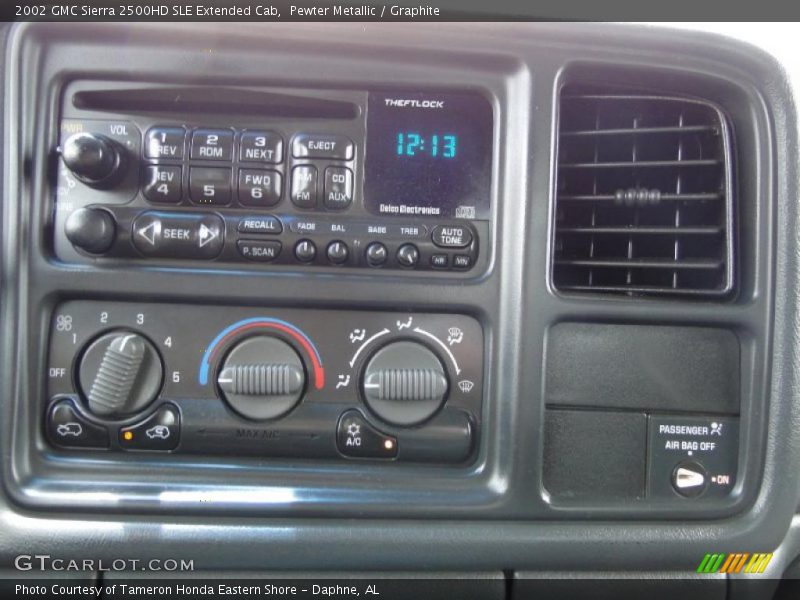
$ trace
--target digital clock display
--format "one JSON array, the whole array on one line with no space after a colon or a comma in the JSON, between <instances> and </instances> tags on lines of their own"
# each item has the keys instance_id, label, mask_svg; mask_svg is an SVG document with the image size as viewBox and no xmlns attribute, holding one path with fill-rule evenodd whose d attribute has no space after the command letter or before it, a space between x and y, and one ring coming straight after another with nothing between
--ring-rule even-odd
<instances>
[{"instance_id":1,"label":"digital clock display","mask_svg":"<svg viewBox=\"0 0 800 600\"><path fill-rule=\"evenodd\" d=\"M490 205L493 115L489 100L477 93L370 92L368 104L364 192L365 206L373 214L385 215L442 217L474 219L488 218Z\"/></svg>"}]
</instances>

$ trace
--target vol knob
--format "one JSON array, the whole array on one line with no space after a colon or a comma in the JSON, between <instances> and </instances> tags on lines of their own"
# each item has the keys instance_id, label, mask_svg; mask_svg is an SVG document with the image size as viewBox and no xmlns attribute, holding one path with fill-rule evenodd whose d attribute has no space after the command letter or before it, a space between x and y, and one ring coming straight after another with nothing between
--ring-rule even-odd
<instances>
[{"instance_id":1,"label":"vol knob","mask_svg":"<svg viewBox=\"0 0 800 600\"><path fill-rule=\"evenodd\" d=\"M246 418L254 420L263 420L276 418L290 411L301 400L306 380L303 363L295 350L287 343L274 337L262 335L246 339L235 346L228 354L218 374L217 381L222 396L235 411Z\"/></svg>"},{"instance_id":2,"label":"vol knob","mask_svg":"<svg viewBox=\"0 0 800 600\"><path fill-rule=\"evenodd\" d=\"M162 385L163 368L160 357L151 342L141 335L125 331L117 331L105 334L93 342L83 354L78 372L79 383L91 412L99 416L121 416L136 413L152 402L156 397Z\"/></svg>"},{"instance_id":3,"label":"vol knob","mask_svg":"<svg viewBox=\"0 0 800 600\"><path fill-rule=\"evenodd\" d=\"M445 369L436 354L421 343L409 341L399 341L388 344L374 354L367 364L362 383L362 389L366 402L373 412L388 423L404 426L418 424L433 416L445 400L448 389L448 379Z\"/></svg>"},{"instance_id":4,"label":"vol knob","mask_svg":"<svg viewBox=\"0 0 800 600\"><path fill-rule=\"evenodd\" d=\"M79 180L93 187L105 187L113 183L122 166L122 156L113 140L101 135L85 132L71 135L64 143L61 152L62 159L67 167Z\"/></svg>"}]
</instances>

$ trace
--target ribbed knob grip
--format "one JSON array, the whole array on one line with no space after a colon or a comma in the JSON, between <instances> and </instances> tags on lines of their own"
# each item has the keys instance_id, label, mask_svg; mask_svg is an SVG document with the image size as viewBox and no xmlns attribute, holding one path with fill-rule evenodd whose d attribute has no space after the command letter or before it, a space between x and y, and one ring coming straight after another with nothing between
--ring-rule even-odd
<instances>
[{"instance_id":1,"label":"ribbed knob grip","mask_svg":"<svg viewBox=\"0 0 800 600\"><path fill-rule=\"evenodd\" d=\"M384 369L370 375L365 387L380 400L403 401L428 401L439 397L446 391L446 382L441 373L431 369Z\"/></svg>"},{"instance_id":2,"label":"ribbed knob grip","mask_svg":"<svg viewBox=\"0 0 800 600\"><path fill-rule=\"evenodd\" d=\"M89 408L96 414L102 415L120 412L126 404L134 387L145 353L145 343L142 338L133 334L118 337L107 347L88 394Z\"/></svg>"},{"instance_id":3,"label":"ribbed knob grip","mask_svg":"<svg viewBox=\"0 0 800 600\"><path fill-rule=\"evenodd\" d=\"M232 394L252 396L281 396L298 392L303 384L303 374L296 366L285 364L249 364L245 365L237 365L225 368L218 377L218 383L223 391Z\"/></svg>"}]
</instances>

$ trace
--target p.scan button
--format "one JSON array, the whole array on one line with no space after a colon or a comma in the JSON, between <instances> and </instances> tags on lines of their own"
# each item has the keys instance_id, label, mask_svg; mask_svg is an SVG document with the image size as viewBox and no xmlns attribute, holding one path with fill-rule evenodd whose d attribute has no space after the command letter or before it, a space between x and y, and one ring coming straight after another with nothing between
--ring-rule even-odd
<instances>
[{"instance_id":1,"label":"p.scan button","mask_svg":"<svg viewBox=\"0 0 800 600\"><path fill-rule=\"evenodd\" d=\"M134 245L142 254L149 257L193 259L212 259L219 255L223 246L224 238L224 222L219 216L211 214L191 213L175 213L156 211L146 211L134 219L132 237Z\"/></svg>"}]
</instances>

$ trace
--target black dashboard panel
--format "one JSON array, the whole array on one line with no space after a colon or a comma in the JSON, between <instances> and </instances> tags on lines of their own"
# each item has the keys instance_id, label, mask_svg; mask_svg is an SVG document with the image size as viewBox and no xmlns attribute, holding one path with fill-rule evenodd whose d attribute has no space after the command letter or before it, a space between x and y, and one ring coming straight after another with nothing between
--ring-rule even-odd
<instances>
[{"instance_id":1,"label":"black dashboard panel","mask_svg":"<svg viewBox=\"0 0 800 600\"><path fill-rule=\"evenodd\" d=\"M25 24L12 29L7 52L2 322L3 470L10 525L0 534L4 554L23 535L33 551L46 543L48 523L58 526L64 554L81 547L87 526L102 553L125 554L126 532L166 553L198 540L198 562L219 568L328 568L523 569L628 568L691 569L711 545L715 551L772 550L796 508L797 465L796 340L796 165L782 148L796 148L794 113L782 98L782 75L770 58L738 44L708 36L573 24L510 25L315 26ZM553 287L560 91L574 82L702 98L723 110L733 135L735 293L713 300L569 293ZM380 215L387 182L416 171L386 164L405 158L425 160L415 192L457 190L458 204L438 197L444 217ZM68 137L87 131L127 148L134 165L112 184L107 172L82 171L90 185L64 171ZM318 172L317 191L331 167L353 174L353 197L346 211L319 202L314 210L291 202L293 170L311 166ZM404 119L371 127L371 101L422 111L470 98L453 120ZM222 169L230 194L222 207L192 197L192 169ZM272 183L282 182L274 206L242 206L232 192ZM452 160L473 139L472 168L451 169L433 188L422 184L440 160ZM147 199L142 186L170 184L169 172L183 182L167 209ZM371 432L372 455L347 456L350 425ZM307 156L333 140L322 135L348 137L354 148L338 158ZM150 230L168 238L164 252L150 256L132 241ZM259 167L246 155L250 130L274 151ZM211 237L226 239L215 256L174 255ZM384 269L368 263L366 247L383 242L391 259ZM427 268L395 262L410 242ZM162 381L157 391L143 389L139 374L156 368ZM106 232L110 214L114 229L107 248L80 245ZM331 260L331 244L339 240L351 251L342 265ZM236 241L260 241L249 250L272 260L245 260ZM616 371L592 396L591 379L602 368ZM274 413L253 413L252 397L269 397ZM293 232L292 224L313 221L326 235ZM296 257L304 239L318 250L307 265ZM367 235L340 236L337 227L364 227ZM96 211L68 227L69 217L80 209ZM381 156L371 135L393 141ZM446 270L431 262L433 253L449 255ZM450 269L457 254L472 259L463 269ZM677 379L672 396L653 387ZM195 91L170 108L176 90ZM104 384L115 387L120 403L102 392ZM271 331L236 330L249 325L270 326ZM400 224L395 236L374 230ZM285 260L270 256L279 240ZM455 130L468 113L471 128ZM429 209L431 197L410 206Z\"/></svg>"}]
</instances>

